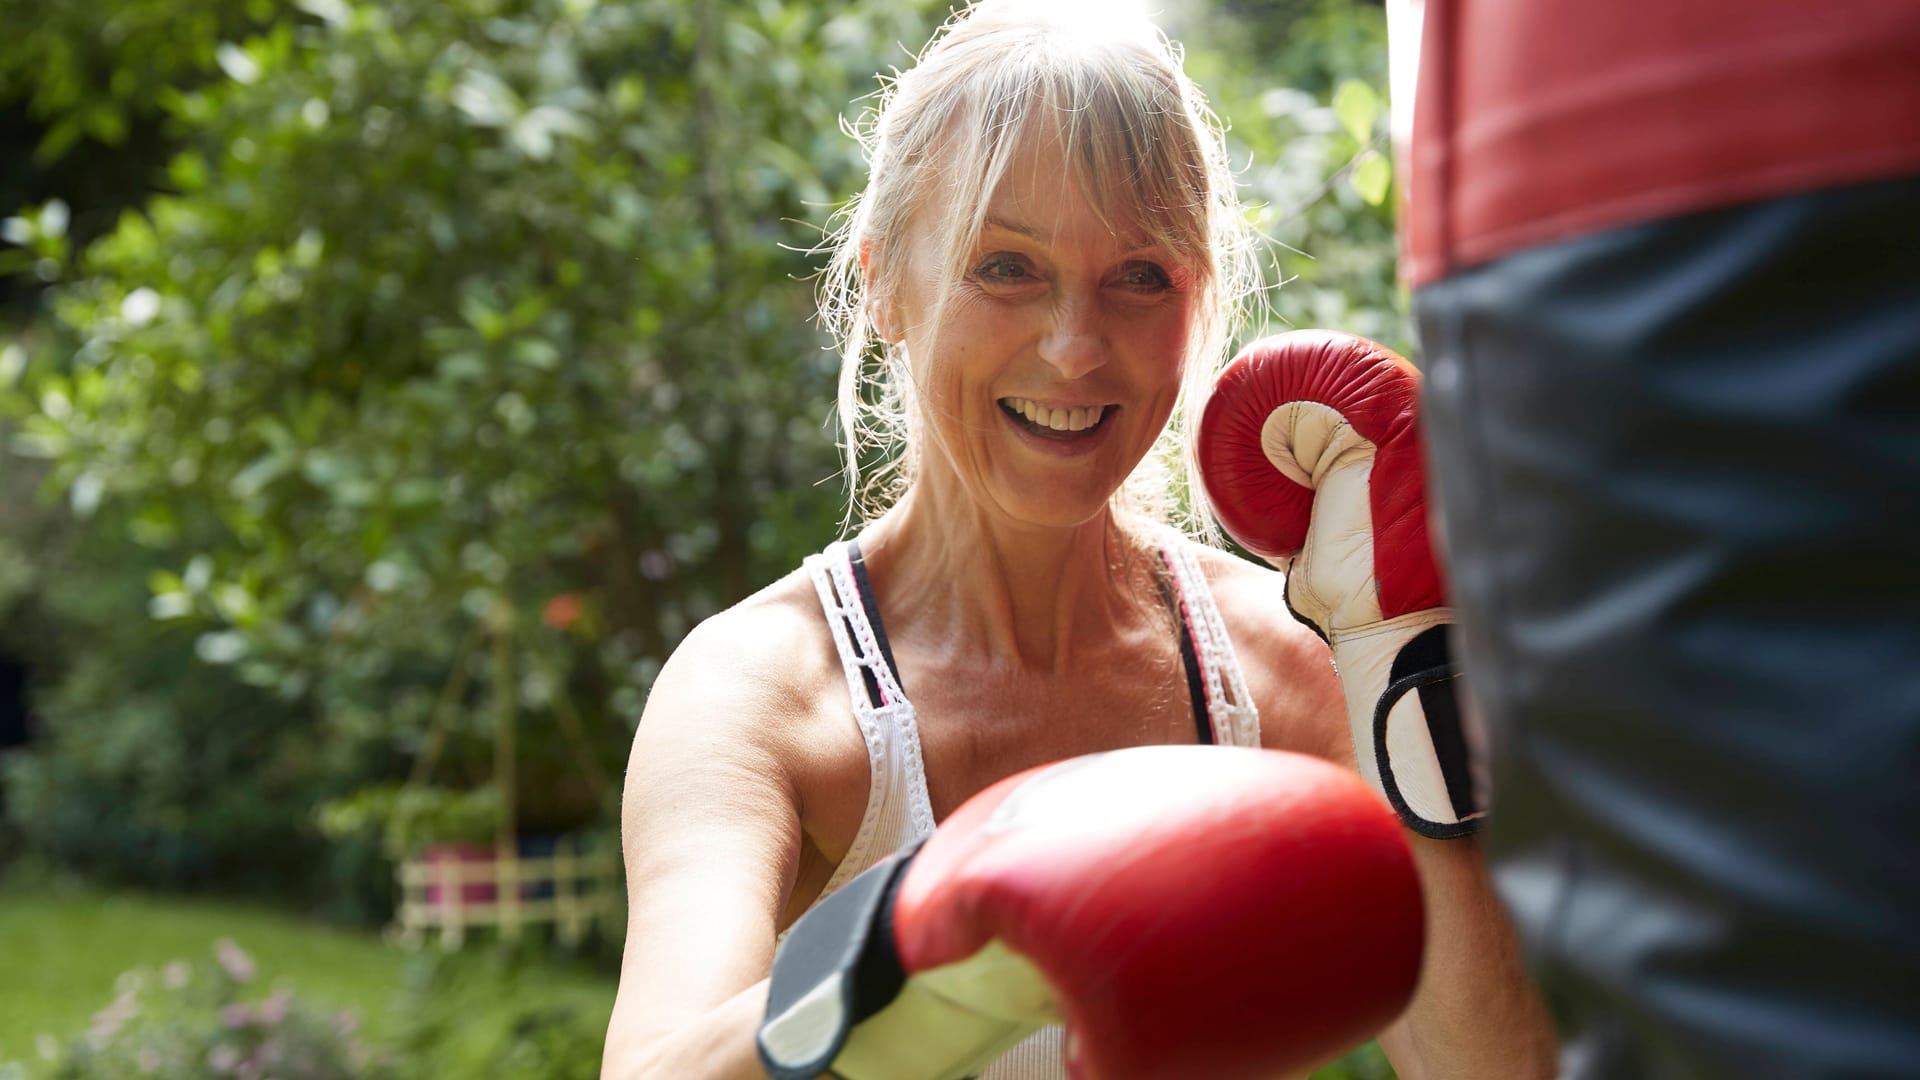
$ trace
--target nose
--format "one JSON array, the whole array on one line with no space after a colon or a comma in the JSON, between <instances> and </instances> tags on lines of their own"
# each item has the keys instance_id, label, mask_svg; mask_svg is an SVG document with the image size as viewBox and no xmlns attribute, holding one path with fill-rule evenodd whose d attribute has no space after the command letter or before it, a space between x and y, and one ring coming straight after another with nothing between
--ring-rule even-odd
<instances>
[{"instance_id":1,"label":"nose","mask_svg":"<svg viewBox=\"0 0 1920 1080\"><path fill-rule=\"evenodd\" d=\"M1041 358L1065 380L1071 381L1082 377L1106 364L1109 352L1105 326L1096 298L1063 292L1054 301L1051 323L1041 340L1039 350Z\"/></svg>"}]
</instances>

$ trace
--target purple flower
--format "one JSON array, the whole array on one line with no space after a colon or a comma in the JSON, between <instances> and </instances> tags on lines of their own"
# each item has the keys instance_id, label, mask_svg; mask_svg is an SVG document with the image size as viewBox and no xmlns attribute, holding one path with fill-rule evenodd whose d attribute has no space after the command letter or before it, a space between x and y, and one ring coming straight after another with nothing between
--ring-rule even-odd
<instances>
[{"instance_id":1,"label":"purple flower","mask_svg":"<svg viewBox=\"0 0 1920 1080\"><path fill-rule=\"evenodd\" d=\"M234 982L244 984L252 980L255 973L255 965L253 960L237 943L227 938L220 938L214 945L215 956L221 967Z\"/></svg>"},{"instance_id":2,"label":"purple flower","mask_svg":"<svg viewBox=\"0 0 1920 1080\"><path fill-rule=\"evenodd\" d=\"M292 995L290 990L278 989L259 1005L256 1015L260 1023L266 1026L275 1026L282 1022L289 1012Z\"/></svg>"},{"instance_id":3,"label":"purple flower","mask_svg":"<svg viewBox=\"0 0 1920 1080\"><path fill-rule=\"evenodd\" d=\"M232 1045L223 1043L212 1048L207 1055L207 1065L214 1074L223 1076L231 1074L239 1064L241 1059L241 1052Z\"/></svg>"},{"instance_id":4,"label":"purple flower","mask_svg":"<svg viewBox=\"0 0 1920 1080\"><path fill-rule=\"evenodd\" d=\"M251 1010L243 1003L232 1003L223 1007L221 1013L223 1026L230 1030L236 1030L247 1026L251 1018Z\"/></svg>"}]
</instances>

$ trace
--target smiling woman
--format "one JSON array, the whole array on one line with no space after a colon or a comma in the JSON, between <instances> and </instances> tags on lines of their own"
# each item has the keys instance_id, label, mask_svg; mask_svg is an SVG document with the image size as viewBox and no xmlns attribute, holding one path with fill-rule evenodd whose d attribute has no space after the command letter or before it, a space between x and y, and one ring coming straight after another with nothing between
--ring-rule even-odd
<instances>
[{"instance_id":1,"label":"smiling woman","mask_svg":"<svg viewBox=\"0 0 1920 1080\"><path fill-rule=\"evenodd\" d=\"M1091 315L1100 307L1130 309L1175 335L1153 342L1186 403L1198 402L1210 383L1240 304L1256 279L1253 242L1215 121L1201 92L1181 71L1181 52L1134 7L1064 4L977 5L943 30L915 68L893 81L856 128L871 161L870 185L840 216L823 294L823 315L841 344L840 418L856 515L874 518L900 496L918 474L922 450L919 426L932 413L967 409L952 398L927 402L940 337L947 331L974 347L969 327L941 325L949 303L988 298L1031 313L1044 298L1048 317ZM1125 502L1156 513L1166 508L1167 462L1180 456L1171 431L1137 408L1129 423L1161 440L1153 456L1135 455L1139 471ZM1077 380L1097 339L1084 323L1053 326L1048 355L1060 359L1059 379ZM1030 395L1036 425L1055 430L1074 426L1051 418L1052 408L1091 410L1119 404L1056 392ZM868 477L860 476L861 455L877 447L895 452ZM995 318L994 305L973 305L976 318ZM1060 288L1097 280L1093 293ZM1122 438L1119 457L1138 449ZM881 362L867 362L877 343Z\"/></svg>"},{"instance_id":2,"label":"smiling woman","mask_svg":"<svg viewBox=\"0 0 1920 1080\"><path fill-rule=\"evenodd\" d=\"M981 815L954 811L996 783L1035 766L1127 748L1197 743L1291 751L1353 767L1342 696L1323 643L1286 614L1281 577L1196 542L1166 524L1181 413L1203 404L1249 280L1253 253L1217 125L1171 43L1137 12L1090 5L985 0L956 15L857 128L871 163L868 187L839 217L821 306L843 352L839 406L857 534L693 631L658 676L634 741L622 814L630 896L625 965L606 1050L606 1076L761 1077L755 1029L771 1064L794 1045L816 1046L823 997L769 998L769 971L844 951L817 931L852 904L893 902L874 882L894 853ZM1382 1038L1409 1076L1536 1076L1545 1039L1470 847L1427 853L1414 844L1429 896L1466 915L1446 933L1474 954L1464 967L1444 960L1413 1007L1419 1031ZM843 1077L1064 1077L1074 1041L1045 1022L1064 1008L1025 981L1011 1026L948 1009L902 1036L913 1069L833 1067ZM1334 1000L1314 973L1226 963L1234 981L1190 996L1242 1037L1278 1039L1274 1015L1323 1015ZM1143 875L1178 882L1149 922L1179 906L1200 926L1222 901L1213 864ZM1365 882L1259 909L1273 927L1301 925L1349 941L1303 905L1368 901ZM1200 1055L1207 1037L1163 1019L1155 1040ZM1163 978L1115 969L1112 984L1150 1000ZM1381 939L1352 935L1349 970L1366 971ZM1202 773L1236 757L1203 753ZM1153 795L1188 807L1171 786ZM1091 828L1115 815L1085 810ZM877 449L888 465L862 471Z\"/></svg>"}]
</instances>

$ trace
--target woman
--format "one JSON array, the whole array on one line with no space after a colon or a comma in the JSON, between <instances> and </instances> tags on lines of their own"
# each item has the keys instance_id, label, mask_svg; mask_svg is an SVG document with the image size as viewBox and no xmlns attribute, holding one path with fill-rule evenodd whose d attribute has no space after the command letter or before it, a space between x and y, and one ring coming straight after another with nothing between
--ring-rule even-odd
<instances>
[{"instance_id":1,"label":"woman","mask_svg":"<svg viewBox=\"0 0 1920 1080\"><path fill-rule=\"evenodd\" d=\"M1203 741L1294 750L1352 763L1340 690L1322 643L1285 614L1280 576L1187 540L1153 517L1168 484L1155 454L1178 402L1198 403L1214 373L1249 272L1250 249L1217 129L1173 48L1153 27L1108 9L1079 19L992 0L958 15L889 91L870 129L871 181L837 236L825 311L843 341L841 416L855 490L885 504L858 536L693 631L658 677L634 744L623 813L630 891L628 952L605 1055L607 1077L760 1077L753 1044L777 936L810 906L996 780L1036 764L1123 746ZM1423 986L1406 1018L1381 1037L1403 1078L1547 1075L1552 1043L1472 845L1415 840L1434 929ZM1061 1076L1057 1033L1044 1032L994 1065L988 1078ZM897 435L904 444L892 473L860 478L855 463L868 442ZM876 342L885 361L870 381L863 362Z\"/></svg>"}]
</instances>

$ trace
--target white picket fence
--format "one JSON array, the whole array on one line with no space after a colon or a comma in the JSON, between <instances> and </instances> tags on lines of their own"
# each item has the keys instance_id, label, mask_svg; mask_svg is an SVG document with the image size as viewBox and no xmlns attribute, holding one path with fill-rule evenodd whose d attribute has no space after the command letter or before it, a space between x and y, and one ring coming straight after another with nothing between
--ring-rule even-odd
<instances>
[{"instance_id":1,"label":"white picket fence","mask_svg":"<svg viewBox=\"0 0 1920 1080\"><path fill-rule=\"evenodd\" d=\"M526 927L552 925L560 941L571 946L582 941L597 919L614 925L623 915L619 858L614 851L583 849L576 837L559 837L552 855L526 856L507 846L491 849L445 847L404 860L395 868L401 896L391 934L402 944L413 948L436 936L441 947L451 950L461 947L469 930L496 927L504 940L515 941Z\"/></svg>"}]
</instances>

